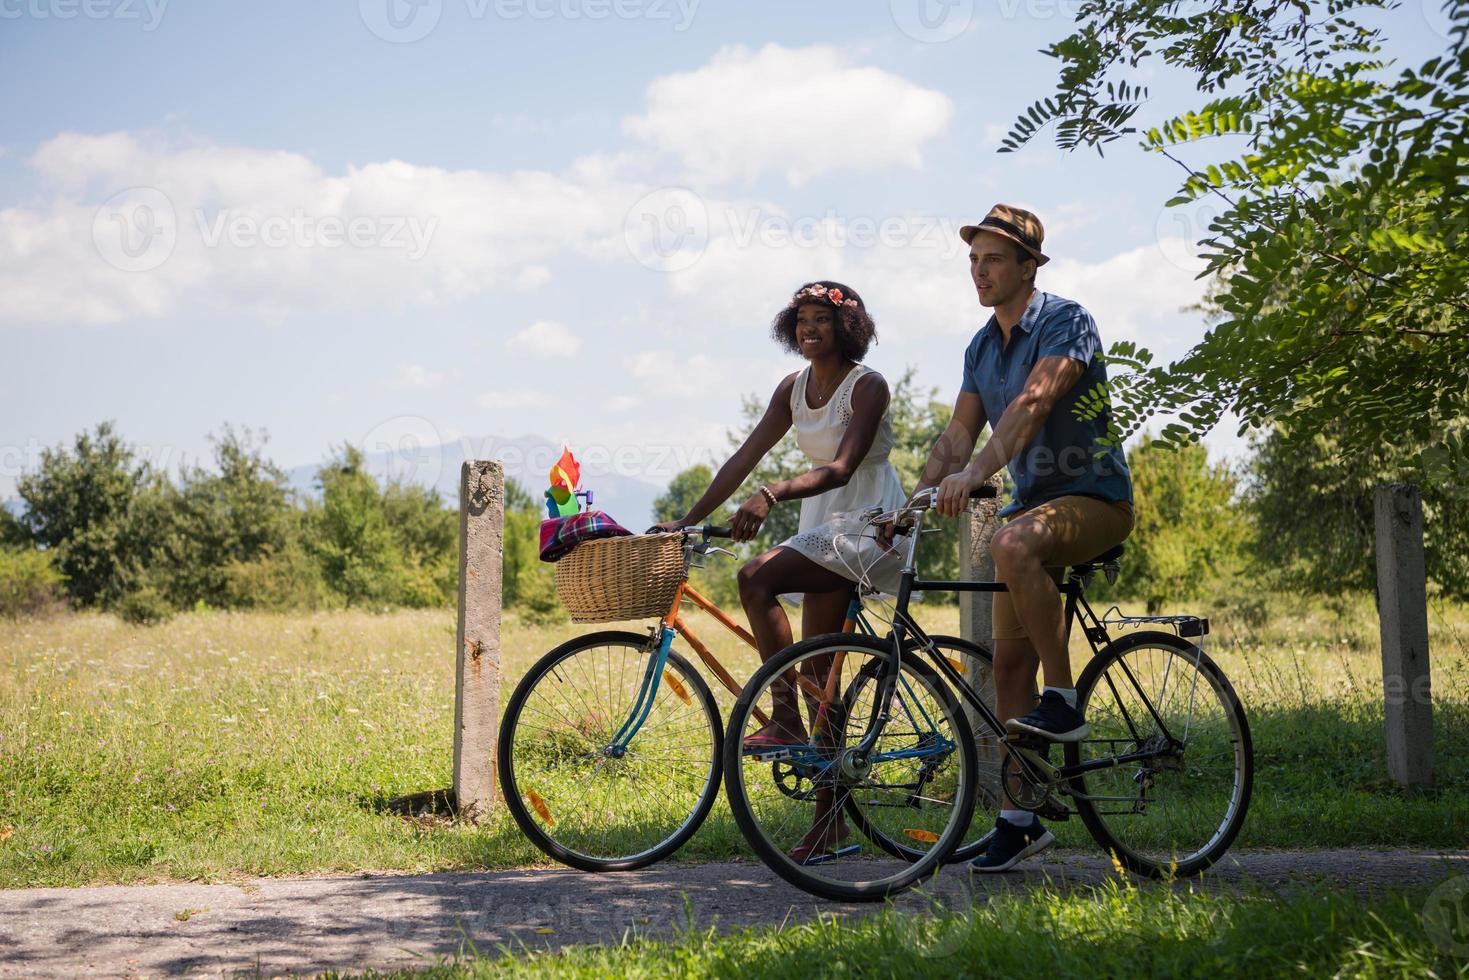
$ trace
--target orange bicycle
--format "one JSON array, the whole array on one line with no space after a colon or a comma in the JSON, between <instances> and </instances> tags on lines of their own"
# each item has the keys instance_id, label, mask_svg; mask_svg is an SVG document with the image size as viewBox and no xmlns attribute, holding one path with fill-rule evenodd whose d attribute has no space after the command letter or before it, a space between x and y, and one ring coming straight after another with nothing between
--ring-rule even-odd
<instances>
[{"instance_id":1,"label":"orange bicycle","mask_svg":"<svg viewBox=\"0 0 1469 980\"><path fill-rule=\"evenodd\" d=\"M752 649L755 638L686 580L689 566L700 557L729 551L711 546L710 539L729 537L729 529L707 525L679 532L584 542L557 566L558 590L578 621L622 621L658 615L660 621L646 633L608 629L569 639L542 656L519 682L504 709L498 747L499 780L506 806L527 838L551 858L581 870L601 872L642 868L672 854L697 832L716 802L722 777L724 728L712 690L690 659L674 647L680 637L725 690L738 697L744 689L693 630L681 612L686 603L703 610ZM967 662L988 669L989 651L956 637L934 636L934 651L962 671ZM849 609L845 631L877 635L856 598ZM831 700L824 686L805 674L795 680L815 704ZM771 761L777 786L782 783L782 762ZM751 717L769 721L761 707L755 707Z\"/></svg>"}]
</instances>

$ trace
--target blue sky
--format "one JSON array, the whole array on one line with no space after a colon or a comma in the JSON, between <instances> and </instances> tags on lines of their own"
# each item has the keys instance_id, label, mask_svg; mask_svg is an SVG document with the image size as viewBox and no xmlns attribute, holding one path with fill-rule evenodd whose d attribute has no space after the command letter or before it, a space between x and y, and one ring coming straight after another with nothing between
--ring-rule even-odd
<instances>
[{"instance_id":1,"label":"blue sky","mask_svg":"<svg viewBox=\"0 0 1469 980\"><path fill-rule=\"evenodd\" d=\"M802 365L768 340L768 320L803 280L837 277L864 294L882 339L868 361L891 378L910 365L947 400L956 393L963 348L986 314L974 302L955 229L1001 200L1033 208L1046 223L1049 264L1040 284L1091 307L1107 341L1127 338L1176 354L1202 332L1198 316L1180 311L1201 294L1189 245L1208 215L1162 210L1178 181L1172 165L1121 145L1106 157L1060 153L1044 142L1007 157L993 150L1018 110L1053 87L1054 64L1037 50L1067 33L1075 3L1046 0L747 3L716 0L341 0L316 3L137 0L0 0L0 81L11 96L0 110L0 330L7 369L0 392L0 499L39 452L106 418L161 463L208 454L206 436L226 422L268 430L271 456L286 466L317 462L345 439L373 449L470 438L475 455L495 456L494 438L535 433L600 457L626 475L661 484L688 462L721 458L743 394L767 396L782 375ZM1435 0L1411 0L1383 18L1393 56L1413 64L1443 46ZM1161 74L1149 114L1192 105L1193 93ZM1227 432L1213 441L1222 453L1240 448Z\"/></svg>"}]
</instances>

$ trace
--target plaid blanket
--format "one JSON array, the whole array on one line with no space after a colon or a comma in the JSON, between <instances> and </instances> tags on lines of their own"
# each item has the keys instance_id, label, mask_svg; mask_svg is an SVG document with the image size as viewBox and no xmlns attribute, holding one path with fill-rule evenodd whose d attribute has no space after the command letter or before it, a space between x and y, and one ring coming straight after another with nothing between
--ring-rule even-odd
<instances>
[{"instance_id":1,"label":"plaid blanket","mask_svg":"<svg viewBox=\"0 0 1469 980\"><path fill-rule=\"evenodd\" d=\"M601 511L589 511L565 517L542 520L540 527L540 556L542 561L555 562L569 552L582 541L606 537L631 536L632 533Z\"/></svg>"}]
</instances>

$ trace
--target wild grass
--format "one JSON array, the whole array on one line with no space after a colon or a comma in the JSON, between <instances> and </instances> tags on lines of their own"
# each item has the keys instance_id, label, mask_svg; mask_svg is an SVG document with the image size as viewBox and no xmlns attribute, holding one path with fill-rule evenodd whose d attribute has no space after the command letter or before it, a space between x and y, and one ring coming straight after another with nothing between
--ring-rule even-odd
<instances>
[{"instance_id":1,"label":"wild grass","mask_svg":"<svg viewBox=\"0 0 1469 980\"><path fill-rule=\"evenodd\" d=\"M721 936L715 929L688 929L668 940L629 939L621 943L496 958L473 952L420 972L365 975L371 978L423 978L453 980L482 977L802 977L888 976L949 978L957 976L1024 977L1216 977L1221 976L1448 977L1469 975L1469 961L1436 944L1422 925L1422 894L1382 894L1369 903L1341 894L1297 894L1289 897L1130 887L1113 882L1097 888L1062 893L1046 889L994 898L973 908L923 916L887 911L859 919L828 919L780 928L749 929Z\"/></svg>"},{"instance_id":2,"label":"wild grass","mask_svg":"<svg viewBox=\"0 0 1469 980\"><path fill-rule=\"evenodd\" d=\"M410 814L401 813L403 798L450 786L455 616L451 611L406 611L379 615L356 612L289 614L196 612L148 629L95 613L6 623L0 629L0 887L385 870L475 869L544 863L501 810L478 828L454 823L422 799ZM1219 622L1208 647L1237 685L1254 729L1257 764L1254 804L1237 847L1463 846L1469 834L1469 609L1436 606L1431 624L1438 788L1426 796L1405 796L1386 780L1382 723L1381 669L1370 599L1331 610L1276 599L1262 628ZM537 626L508 616L504 628L505 697L529 664L565 637L599 627ZM679 856L694 861L748 854L722 800L708 822ZM749 676L757 657L705 615L692 615L695 629L740 680ZM933 631L957 632L957 611L933 604L921 616ZM1094 847L1075 821L1059 828L1063 846ZM714 686L726 714L731 698Z\"/></svg>"}]
</instances>

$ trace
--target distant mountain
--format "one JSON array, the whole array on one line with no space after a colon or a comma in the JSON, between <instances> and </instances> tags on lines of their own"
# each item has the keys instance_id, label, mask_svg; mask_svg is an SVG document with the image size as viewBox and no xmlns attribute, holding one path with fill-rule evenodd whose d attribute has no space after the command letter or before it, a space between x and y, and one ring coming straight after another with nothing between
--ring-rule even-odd
<instances>
[{"instance_id":1,"label":"distant mountain","mask_svg":"<svg viewBox=\"0 0 1469 980\"><path fill-rule=\"evenodd\" d=\"M394 479L438 490L444 499L457 504L461 466L466 459L500 460L505 464L506 476L534 495L540 495L548 485L549 468L560 458L562 447L540 436L463 438L452 442L430 444L408 424L400 430L369 435L362 446L367 471L379 480ZM675 472L664 473L673 463L624 447L612 448L573 446L573 451L582 465L582 487L593 490L593 508L602 510L634 532L640 532L654 521L653 502L665 489ZM322 463L292 467L286 471L290 486L312 497L320 493L314 479ZM651 471L647 477L626 475L637 470Z\"/></svg>"}]
</instances>

